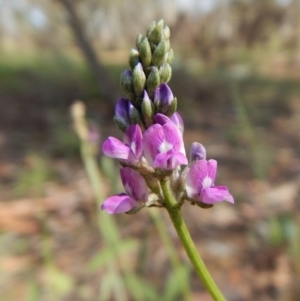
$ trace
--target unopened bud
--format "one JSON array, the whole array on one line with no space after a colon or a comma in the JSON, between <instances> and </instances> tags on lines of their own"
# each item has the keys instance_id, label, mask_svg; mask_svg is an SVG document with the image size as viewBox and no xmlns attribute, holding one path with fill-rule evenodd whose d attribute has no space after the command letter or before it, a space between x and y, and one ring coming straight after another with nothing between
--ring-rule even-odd
<instances>
[{"instance_id":1,"label":"unopened bud","mask_svg":"<svg viewBox=\"0 0 300 301\"><path fill-rule=\"evenodd\" d=\"M125 70L121 75L120 80L120 84L123 91L126 95L127 96L130 98L134 93L133 80L133 76L131 71L129 70Z\"/></svg>"},{"instance_id":2,"label":"unopened bud","mask_svg":"<svg viewBox=\"0 0 300 301\"><path fill-rule=\"evenodd\" d=\"M172 74L172 69L170 65L166 63L167 64L163 64L159 69L160 84L161 83L168 83L171 78Z\"/></svg>"},{"instance_id":3,"label":"unopened bud","mask_svg":"<svg viewBox=\"0 0 300 301\"><path fill-rule=\"evenodd\" d=\"M147 90L148 94L150 98L153 98L154 94L154 92L159 85L160 83L160 77L158 69L155 67L151 67L151 70L149 74L146 82Z\"/></svg>"},{"instance_id":4,"label":"unopened bud","mask_svg":"<svg viewBox=\"0 0 300 301\"><path fill-rule=\"evenodd\" d=\"M152 56L150 45L148 40L146 37L142 39L139 46L140 56L140 58L144 68L148 67L149 66L151 62Z\"/></svg>"},{"instance_id":5,"label":"unopened bud","mask_svg":"<svg viewBox=\"0 0 300 301\"><path fill-rule=\"evenodd\" d=\"M176 112L177 108L177 98L175 97L171 103L167 108L165 113L167 116L171 116Z\"/></svg>"},{"instance_id":6,"label":"unopened bud","mask_svg":"<svg viewBox=\"0 0 300 301\"><path fill-rule=\"evenodd\" d=\"M153 30L155 29L156 25L156 21L152 21L149 25L147 30L147 34L148 38L149 38Z\"/></svg>"},{"instance_id":7,"label":"unopened bud","mask_svg":"<svg viewBox=\"0 0 300 301\"><path fill-rule=\"evenodd\" d=\"M130 123L133 124L139 124L141 128L141 129L145 129L145 127L142 120L141 116L138 110L130 103L129 106L129 115Z\"/></svg>"},{"instance_id":8,"label":"unopened bud","mask_svg":"<svg viewBox=\"0 0 300 301\"><path fill-rule=\"evenodd\" d=\"M151 32L148 37L150 42L157 44L161 42L163 38L163 31L164 21L162 20L160 20L156 25L154 29Z\"/></svg>"},{"instance_id":9,"label":"unopened bud","mask_svg":"<svg viewBox=\"0 0 300 301\"><path fill-rule=\"evenodd\" d=\"M136 38L136 46L138 50L139 48L139 46L141 41L143 37L144 36L140 33L139 33Z\"/></svg>"},{"instance_id":10,"label":"unopened bud","mask_svg":"<svg viewBox=\"0 0 300 301\"><path fill-rule=\"evenodd\" d=\"M133 87L135 92L137 96L141 96L144 90L146 81L146 77L142 67L141 63L138 63L133 70L132 75Z\"/></svg>"},{"instance_id":11,"label":"unopened bud","mask_svg":"<svg viewBox=\"0 0 300 301\"><path fill-rule=\"evenodd\" d=\"M172 48L171 48L168 53L167 61L169 64L173 64L172 63L174 59L174 52Z\"/></svg>"},{"instance_id":12,"label":"unopened bud","mask_svg":"<svg viewBox=\"0 0 300 301\"><path fill-rule=\"evenodd\" d=\"M171 104L174 102L174 98L173 94L171 90L167 84L162 84L155 90L154 97L154 104L157 112L165 114L170 110L169 107L174 105ZM174 112L171 114L172 115Z\"/></svg>"},{"instance_id":13,"label":"unopened bud","mask_svg":"<svg viewBox=\"0 0 300 301\"><path fill-rule=\"evenodd\" d=\"M135 66L140 62L139 59L139 52L135 49L131 49L129 56L129 64L132 69L134 69Z\"/></svg>"},{"instance_id":14,"label":"unopened bud","mask_svg":"<svg viewBox=\"0 0 300 301\"><path fill-rule=\"evenodd\" d=\"M152 102L148 95L146 91L144 91L143 99L142 101L141 108L143 119L147 128L151 126L153 123L153 117L154 113L153 106Z\"/></svg>"},{"instance_id":15,"label":"unopened bud","mask_svg":"<svg viewBox=\"0 0 300 301\"><path fill-rule=\"evenodd\" d=\"M163 30L164 39L167 40L169 40L170 36L170 28L166 25Z\"/></svg>"},{"instance_id":16,"label":"unopened bud","mask_svg":"<svg viewBox=\"0 0 300 301\"><path fill-rule=\"evenodd\" d=\"M165 41L161 41L156 48L153 53L152 60L152 64L157 66L161 66L164 62L165 58L165 55L167 51L168 43Z\"/></svg>"},{"instance_id":17,"label":"unopened bud","mask_svg":"<svg viewBox=\"0 0 300 301\"><path fill-rule=\"evenodd\" d=\"M115 108L115 112L114 121L117 126L120 130L124 132L129 124L130 124L129 113L129 108L130 102L128 99L124 98L120 98L117 103Z\"/></svg>"},{"instance_id":18,"label":"unopened bud","mask_svg":"<svg viewBox=\"0 0 300 301\"><path fill-rule=\"evenodd\" d=\"M194 161L206 159L206 151L205 147L201 144L197 142L193 142L191 147L190 154L190 159L192 163Z\"/></svg>"}]
</instances>

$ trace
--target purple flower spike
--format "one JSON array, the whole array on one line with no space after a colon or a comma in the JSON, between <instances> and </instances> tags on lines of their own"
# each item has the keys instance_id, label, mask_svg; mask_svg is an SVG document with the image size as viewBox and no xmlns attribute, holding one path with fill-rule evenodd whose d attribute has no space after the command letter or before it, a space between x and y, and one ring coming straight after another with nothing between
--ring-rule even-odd
<instances>
[{"instance_id":1,"label":"purple flower spike","mask_svg":"<svg viewBox=\"0 0 300 301\"><path fill-rule=\"evenodd\" d=\"M218 202L225 201L232 203L234 203L234 200L232 196L229 192L227 186L214 186L214 182L216 177L217 164L217 160L197 160L191 167L187 175L186 182L186 189L188 197L199 201L206 204L214 204Z\"/></svg>"},{"instance_id":2,"label":"purple flower spike","mask_svg":"<svg viewBox=\"0 0 300 301\"><path fill-rule=\"evenodd\" d=\"M183 121L179 113L175 112L170 118L163 114L159 113L154 116L154 118L155 122L161 125L163 125L169 122L170 122L176 125L183 135L184 127Z\"/></svg>"},{"instance_id":3,"label":"purple flower spike","mask_svg":"<svg viewBox=\"0 0 300 301\"><path fill-rule=\"evenodd\" d=\"M156 168L160 168L166 170L171 170L175 168L180 165L188 163L187 159L185 155L185 151L181 133L177 127L171 122L166 122L163 126L159 124L155 124L148 128L144 134L143 144L144 154L149 164Z\"/></svg>"},{"instance_id":4,"label":"purple flower spike","mask_svg":"<svg viewBox=\"0 0 300 301\"><path fill-rule=\"evenodd\" d=\"M165 113L172 102L174 98L173 94L171 90L167 84L163 83L157 88L156 89L154 93L154 103L155 105L159 110L160 111Z\"/></svg>"},{"instance_id":5,"label":"purple flower spike","mask_svg":"<svg viewBox=\"0 0 300 301\"><path fill-rule=\"evenodd\" d=\"M111 214L124 213L129 211L135 208L140 207L141 203L145 203L148 198L148 191L147 186L143 177L136 171L130 168L126 167L120 170L121 178L126 193L117 194L106 199L101 206L101 210L105 210L107 213Z\"/></svg>"},{"instance_id":6,"label":"purple flower spike","mask_svg":"<svg viewBox=\"0 0 300 301\"><path fill-rule=\"evenodd\" d=\"M190 160L193 161L206 159L206 151L205 147L201 144L197 142L193 142L191 147L190 154Z\"/></svg>"},{"instance_id":7,"label":"purple flower spike","mask_svg":"<svg viewBox=\"0 0 300 301\"><path fill-rule=\"evenodd\" d=\"M102 150L104 154L112 158L118 159L130 164L136 165L140 161L142 154L142 133L139 125L129 125L126 130L124 137L124 143L114 137L110 137L103 143Z\"/></svg>"}]
</instances>

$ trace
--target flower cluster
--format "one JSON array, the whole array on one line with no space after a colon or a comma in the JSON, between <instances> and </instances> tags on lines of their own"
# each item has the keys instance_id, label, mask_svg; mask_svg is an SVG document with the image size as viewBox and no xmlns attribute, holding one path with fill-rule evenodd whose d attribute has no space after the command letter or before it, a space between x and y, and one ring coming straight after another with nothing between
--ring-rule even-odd
<instances>
[{"instance_id":1,"label":"flower cluster","mask_svg":"<svg viewBox=\"0 0 300 301\"><path fill-rule=\"evenodd\" d=\"M129 63L132 70L126 70L121 76L121 86L127 98L120 98L116 105L114 120L119 129L124 132L123 142L113 137L109 137L103 144L102 150L105 155L119 160L121 167L120 173L125 192L106 199L100 208L111 214L128 212L133 213L144 207L156 206L164 207L164 200L160 185L160 181L168 179L174 197L181 206L186 200L205 208L209 207L216 203L224 200L233 203L233 199L226 186L215 186L217 164L216 160L206 160L206 151L203 145L196 142L192 144L189 164L186 154L183 139L184 124L182 118L176 111L177 101L167 83L171 77L171 69L170 64L173 58L173 52L169 43L170 32L169 28L162 21L150 23L146 37L139 34L137 38L137 49L132 49L129 56Z\"/></svg>"}]
</instances>

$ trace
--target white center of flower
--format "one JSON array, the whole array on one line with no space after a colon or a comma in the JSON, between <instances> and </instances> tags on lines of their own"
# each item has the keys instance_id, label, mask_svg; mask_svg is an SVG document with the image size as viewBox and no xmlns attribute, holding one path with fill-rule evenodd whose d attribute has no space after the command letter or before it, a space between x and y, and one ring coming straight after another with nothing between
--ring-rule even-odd
<instances>
[{"instance_id":1,"label":"white center of flower","mask_svg":"<svg viewBox=\"0 0 300 301\"><path fill-rule=\"evenodd\" d=\"M127 182L124 186L124 188L128 195L132 196L133 195L132 192L132 187L130 187L130 186Z\"/></svg>"},{"instance_id":2,"label":"white center of flower","mask_svg":"<svg viewBox=\"0 0 300 301\"><path fill-rule=\"evenodd\" d=\"M165 140L164 140L159 147L160 154L161 153L165 153L172 149L173 147L173 145L168 142Z\"/></svg>"},{"instance_id":3,"label":"white center of flower","mask_svg":"<svg viewBox=\"0 0 300 301\"><path fill-rule=\"evenodd\" d=\"M132 150L135 155L136 153L136 143L134 140L131 144L131 150Z\"/></svg>"},{"instance_id":4,"label":"white center of flower","mask_svg":"<svg viewBox=\"0 0 300 301\"><path fill-rule=\"evenodd\" d=\"M212 186L212 179L209 177L207 176L203 179L202 184L203 189L207 188Z\"/></svg>"}]
</instances>

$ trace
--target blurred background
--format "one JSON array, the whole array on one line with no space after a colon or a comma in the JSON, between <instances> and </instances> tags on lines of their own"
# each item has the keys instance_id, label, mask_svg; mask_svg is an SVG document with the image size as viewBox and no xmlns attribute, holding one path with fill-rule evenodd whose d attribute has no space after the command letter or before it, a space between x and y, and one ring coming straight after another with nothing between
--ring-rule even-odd
<instances>
[{"instance_id":1,"label":"blurred background","mask_svg":"<svg viewBox=\"0 0 300 301\"><path fill-rule=\"evenodd\" d=\"M227 185L235 198L237 204L219 204L208 211L188 205L184 206L184 215L197 246L213 276L229 301L300 300L300 71L300 0L85 0L0 0L0 301L12 301L159 300L211 300L193 271L166 214L158 209L144 210L133 216L110 216L99 213L95 195L80 156L80 142L75 132L70 112L70 105L78 98L85 103L94 152L99 164L98 201L113 193L121 192L116 163L102 157L100 147L107 135L121 137L112 120L115 102L121 95L118 76L128 65L127 60L130 49L135 47L135 37L140 31L144 36L150 21L164 19L171 30L171 41L175 54L170 85L179 102L179 111L185 122L184 137L187 151L194 140L202 143L207 147L208 157L218 160L217 184Z\"/></svg>"}]
</instances>

